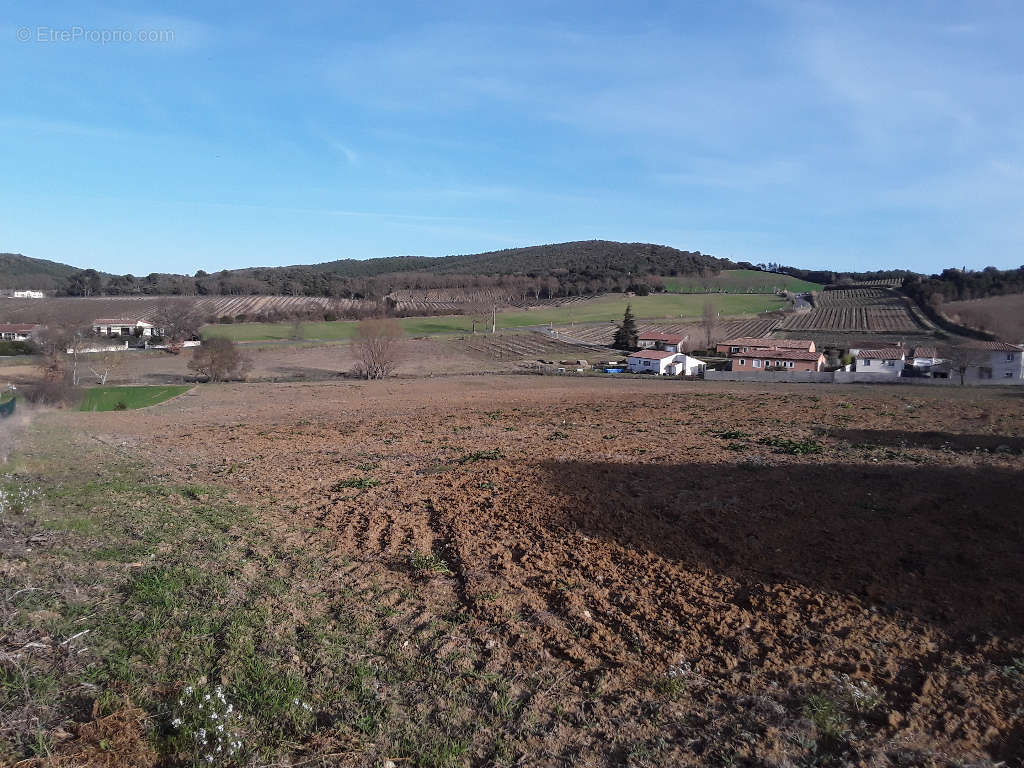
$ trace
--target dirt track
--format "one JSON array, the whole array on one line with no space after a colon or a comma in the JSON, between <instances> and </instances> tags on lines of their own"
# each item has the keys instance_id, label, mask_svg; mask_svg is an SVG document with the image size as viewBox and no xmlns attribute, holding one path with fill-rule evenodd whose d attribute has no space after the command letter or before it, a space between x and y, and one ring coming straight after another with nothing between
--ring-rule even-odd
<instances>
[{"instance_id":1,"label":"dirt track","mask_svg":"<svg viewBox=\"0 0 1024 768\"><path fill-rule=\"evenodd\" d=\"M564 668L578 696L599 678L602 695L620 701L595 707L594 744L633 727L615 707L627 700L650 701L650 680L684 678L692 706L666 734L676 761L699 763L724 744L740 759L782 764L798 753L800 700L822 690L836 697L863 680L883 696L855 730L851 756L866 761L896 754L1019 760L1023 757L1022 680L1007 670L1024 657L1024 602L1019 599L1024 553L1024 396L999 392L750 386L509 376L318 385L291 384L208 387L146 412L68 415L102 439L130 440L183 474L230 485L241 501L261 507L287 530L330 539L368 575L398 585L409 583L409 552L436 552L456 574L432 583L439 599L460 599L472 614L477 640L490 649L494 663ZM338 485L361 477L381 484L363 489Z\"/></svg>"}]
</instances>

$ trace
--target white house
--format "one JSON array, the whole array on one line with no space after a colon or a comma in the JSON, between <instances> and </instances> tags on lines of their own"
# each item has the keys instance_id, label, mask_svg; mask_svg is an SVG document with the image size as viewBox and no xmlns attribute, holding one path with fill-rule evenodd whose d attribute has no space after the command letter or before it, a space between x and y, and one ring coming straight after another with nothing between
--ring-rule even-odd
<instances>
[{"instance_id":1,"label":"white house","mask_svg":"<svg viewBox=\"0 0 1024 768\"><path fill-rule=\"evenodd\" d=\"M965 345L965 352L953 354L953 358L962 357L967 363L964 381L996 380L1008 380L1015 381L1024 379L1024 348L999 341L976 341Z\"/></svg>"},{"instance_id":2,"label":"white house","mask_svg":"<svg viewBox=\"0 0 1024 768\"><path fill-rule=\"evenodd\" d=\"M159 330L152 324L143 320L124 318L101 318L93 321L93 332L98 335L113 336L138 336L142 337L159 336Z\"/></svg>"},{"instance_id":3,"label":"white house","mask_svg":"<svg viewBox=\"0 0 1024 768\"><path fill-rule=\"evenodd\" d=\"M901 376L906 363L906 351L900 347L890 347L877 349L860 349L856 350L855 358L856 372L896 378Z\"/></svg>"},{"instance_id":4,"label":"white house","mask_svg":"<svg viewBox=\"0 0 1024 768\"><path fill-rule=\"evenodd\" d=\"M705 370L706 364L702 361L685 354L666 350L646 349L630 354L627 358L630 373L649 373L663 375L697 375Z\"/></svg>"},{"instance_id":5,"label":"white house","mask_svg":"<svg viewBox=\"0 0 1024 768\"><path fill-rule=\"evenodd\" d=\"M36 299L45 297L45 293L43 291L33 290L15 290L12 294L12 298L31 298Z\"/></svg>"},{"instance_id":6,"label":"white house","mask_svg":"<svg viewBox=\"0 0 1024 768\"><path fill-rule=\"evenodd\" d=\"M641 350L648 349L658 349L678 353L682 353L684 344L688 339L688 335L680 334L673 334L654 332L647 332L638 334L637 345Z\"/></svg>"},{"instance_id":7,"label":"white house","mask_svg":"<svg viewBox=\"0 0 1024 768\"><path fill-rule=\"evenodd\" d=\"M30 339L32 335L39 327L38 325L28 324L0 324L0 340L11 341L25 341Z\"/></svg>"}]
</instances>

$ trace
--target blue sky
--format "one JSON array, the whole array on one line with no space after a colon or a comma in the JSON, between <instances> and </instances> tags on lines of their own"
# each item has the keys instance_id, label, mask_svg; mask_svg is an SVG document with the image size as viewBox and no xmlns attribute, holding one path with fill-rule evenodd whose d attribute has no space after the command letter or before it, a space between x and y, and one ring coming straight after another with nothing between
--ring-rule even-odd
<instances>
[{"instance_id":1,"label":"blue sky","mask_svg":"<svg viewBox=\"0 0 1024 768\"><path fill-rule=\"evenodd\" d=\"M654 242L741 260L848 269L903 267L929 272L952 266L1011 268L1024 264L1024 18L1018 2L725 2L608 3L583 2L455 3L178 3L173 12L131 4L0 3L0 249L121 273L178 272L409 254L440 255L590 238ZM101 42L103 34L134 38Z\"/></svg>"}]
</instances>

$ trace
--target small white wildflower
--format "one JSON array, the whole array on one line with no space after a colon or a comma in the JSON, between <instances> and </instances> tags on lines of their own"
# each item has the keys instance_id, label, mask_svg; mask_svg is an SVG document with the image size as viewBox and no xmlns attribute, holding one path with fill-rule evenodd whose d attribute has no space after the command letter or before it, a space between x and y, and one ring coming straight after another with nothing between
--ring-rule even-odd
<instances>
[{"instance_id":1,"label":"small white wildflower","mask_svg":"<svg viewBox=\"0 0 1024 768\"><path fill-rule=\"evenodd\" d=\"M206 730L201 728L199 730L197 734L197 738L204 739L206 738Z\"/></svg>"},{"instance_id":2,"label":"small white wildflower","mask_svg":"<svg viewBox=\"0 0 1024 768\"><path fill-rule=\"evenodd\" d=\"M192 686L188 686L187 688L186 686L185 692L186 694L190 694L194 691L193 690Z\"/></svg>"},{"instance_id":3,"label":"small white wildflower","mask_svg":"<svg viewBox=\"0 0 1024 768\"><path fill-rule=\"evenodd\" d=\"M211 712L211 716L210 714L211 719L215 720L218 719L218 716L216 712Z\"/></svg>"},{"instance_id":4,"label":"small white wildflower","mask_svg":"<svg viewBox=\"0 0 1024 768\"><path fill-rule=\"evenodd\" d=\"M178 728L182 725L182 721L181 718L174 718L172 721L172 725L174 728Z\"/></svg>"},{"instance_id":5,"label":"small white wildflower","mask_svg":"<svg viewBox=\"0 0 1024 768\"><path fill-rule=\"evenodd\" d=\"M205 694L204 697L204 701L210 701L210 694Z\"/></svg>"},{"instance_id":6,"label":"small white wildflower","mask_svg":"<svg viewBox=\"0 0 1024 768\"><path fill-rule=\"evenodd\" d=\"M300 699L296 698L292 700L294 705L299 705L299 700Z\"/></svg>"},{"instance_id":7,"label":"small white wildflower","mask_svg":"<svg viewBox=\"0 0 1024 768\"><path fill-rule=\"evenodd\" d=\"M226 709L227 713L231 713L233 710L233 706L230 704L228 704Z\"/></svg>"}]
</instances>

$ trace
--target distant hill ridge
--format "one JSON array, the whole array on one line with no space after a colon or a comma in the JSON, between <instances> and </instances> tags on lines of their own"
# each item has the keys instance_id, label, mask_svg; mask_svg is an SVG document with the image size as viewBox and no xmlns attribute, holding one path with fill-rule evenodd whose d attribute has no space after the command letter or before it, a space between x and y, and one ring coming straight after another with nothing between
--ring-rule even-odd
<instances>
[{"instance_id":1,"label":"distant hill ridge","mask_svg":"<svg viewBox=\"0 0 1024 768\"><path fill-rule=\"evenodd\" d=\"M363 298L382 297L393 290L465 283L477 288L512 278L545 282L541 290L548 295L574 295L639 286L648 275L709 275L734 266L732 262L697 252L685 251L662 245L594 240L541 245L481 253L431 257L404 256L363 260L347 259L315 264L278 267L254 267L210 273L201 270L193 276L155 273L142 277L106 274L12 254L0 267L0 287L39 287L68 295L143 295L180 294L193 295L274 294ZM36 278L42 284L30 284Z\"/></svg>"},{"instance_id":2,"label":"distant hill ridge","mask_svg":"<svg viewBox=\"0 0 1024 768\"><path fill-rule=\"evenodd\" d=\"M80 268L52 261L27 257L21 254L9 253L0 253L0 289L24 289L59 290L70 277L80 272Z\"/></svg>"}]
</instances>

